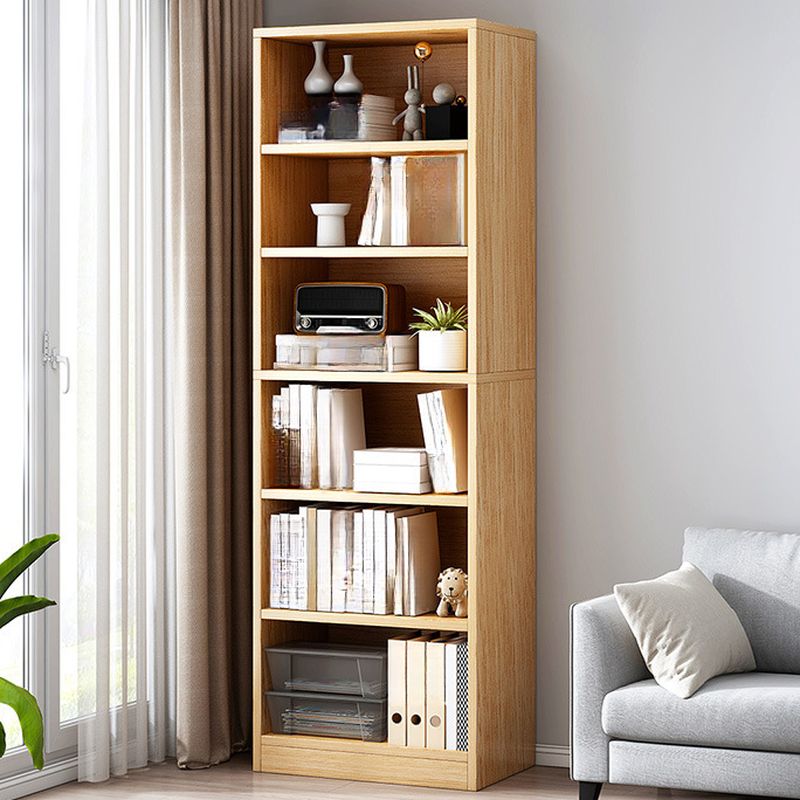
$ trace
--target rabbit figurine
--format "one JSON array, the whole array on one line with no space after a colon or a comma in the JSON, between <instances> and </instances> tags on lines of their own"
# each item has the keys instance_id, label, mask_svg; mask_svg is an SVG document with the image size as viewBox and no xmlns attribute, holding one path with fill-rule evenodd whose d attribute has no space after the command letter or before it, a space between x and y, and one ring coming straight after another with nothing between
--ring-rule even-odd
<instances>
[{"instance_id":1,"label":"rabbit figurine","mask_svg":"<svg viewBox=\"0 0 800 800\"><path fill-rule=\"evenodd\" d=\"M419 140L423 139L422 130L422 116L425 112L424 106L421 102L422 98L419 82L419 67L415 65L407 67L408 88L403 98L408 107L393 119L392 124L396 124L403 118L403 140Z\"/></svg>"}]
</instances>

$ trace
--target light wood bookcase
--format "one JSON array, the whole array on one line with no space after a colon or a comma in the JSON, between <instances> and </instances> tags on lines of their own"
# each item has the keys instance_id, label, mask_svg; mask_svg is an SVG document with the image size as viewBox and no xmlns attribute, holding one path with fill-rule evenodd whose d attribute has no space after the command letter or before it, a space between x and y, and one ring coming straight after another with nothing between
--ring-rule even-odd
<instances>
[{"instance_id":1,"label":"light wood bookcase","mask_svg":"<svg viewBox=\"0 0 800 800\"><path fill-rule=\"evenodd\" d=\"M257 29L254 33L254 262L253 266L254 510L254 605L253 768L258 771L477 790L534 764L535 744L535 33L475 19ZM461 752L394 747L378 743L272 733L264 693L271 685L264 647L293 640L381 643L401 630L467 631L469 638L469 751ZM269 608L269 515L304 502L428 505L438 511L442 565L467 565L470 582L469 619L342 614ZM465 494L413 496L273 488L269 400L280 386L292 381L350 383L363 388L368 446L422 446L415 394L441 386L466 386L469 414L469 490ZM378 373L273 370L275 333L290 332L294 285L311 280L377 280L405 285L409 307L429 307L438 296L470 308L467 373ZM368 92L402 98L414 43L426 39L435 48L423 71L426 97L436 83L447 80L468 97L469 133L467 141L277 143L280 112L304 107L303 81L312 63L311 40L326 39L329 70L337 76L342 52L355 53L355 69ZM467 178L467 246L460 247L316 248L311 201L352 202L346 225L348 246L355 244L369 184L369 159L371 155L465 153Z\"/></svg>"}]
</instances>

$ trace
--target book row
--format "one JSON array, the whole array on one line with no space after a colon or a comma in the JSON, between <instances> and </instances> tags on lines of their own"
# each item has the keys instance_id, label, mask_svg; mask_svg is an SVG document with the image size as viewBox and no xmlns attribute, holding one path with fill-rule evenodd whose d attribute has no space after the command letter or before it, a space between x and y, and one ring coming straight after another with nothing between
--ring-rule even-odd
<instances>
[{"instance_id":1,"label":"book row","mask_svg":"<svg viewBox=\"0 0 800 800\"><path fill-rule=\"evenodd\" d=\"M358 388L334 388L305 384L289 384L272 398L272 432L275 456L274 485L278 487L314 488L373 492L423 494L432 491L443 493L459 493L467 490L467 392L465 388L443 389L416 395L424 443L424 448L367 448L362 390Z\"/></svg>"},{"instance_id":2,"label":"book row","mask_svg":"<svg viewBox=\"0 0 800 800\"><path fill-rule=\"evenodd\" d=\"M301 506L296 513L272 514L270 520L270 605L274 608L373 614L415 616L432 612L437 607L436 585L440 567L439 537L436 512L417 507L331 507Z\"/></svg>"}]
</instances>

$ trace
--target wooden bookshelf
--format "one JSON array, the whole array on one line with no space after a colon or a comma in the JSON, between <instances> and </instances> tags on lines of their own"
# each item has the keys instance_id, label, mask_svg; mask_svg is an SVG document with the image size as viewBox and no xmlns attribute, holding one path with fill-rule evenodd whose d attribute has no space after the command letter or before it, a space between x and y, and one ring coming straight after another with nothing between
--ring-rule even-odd
<instances>
[{"instance_id":1,"label":"wooden bookshelf","mask_svg":"<svg viewBox=\"0 0 800 800\"><path fill-rule=\"evenodd\" d=\"M253 404L254 598L253 768L259 771L470 790L480 789L534 764L535 732L535 34L479 19L259 29L254 32ZM272 687L264 647L294 640L381 644L401 630L463 631L469 635L469 752L392 747L388 744L272 733L264 692ZM443 566L467 566L470 582L470 614L467 619L338 613L269 608L269 515L307 502L418 505L437 509ZM280 386L293 381L357 385L363 387L368 446L422 446L415 394L439 386L465 385L468 397L469 485L466 494L404 495L276 488L272 483L270 400ZM291 330L293 288L299 282L322 280L377 280L405 285L408 307L429 307L438 296L469 306L468 369L466 373L377 373L274 369L274 336ZM303 80L312 62L310 41L328 40L327 55L334 75L344 52L355 52L355 70L369 92L397 97L399 111L414 43L424 39L435 46L424 72L426 98L436 83L447 80L468 97L469 135L465 141L277 143L280 111L304 106ZM467 182L467 245L458 247L358 247L354 245L366 201L370 156L450 154L465 154ZM347 247L315 248L315 221L308 204L327 200L352 203L346 222Z\"/></svg>"}]
</instances>

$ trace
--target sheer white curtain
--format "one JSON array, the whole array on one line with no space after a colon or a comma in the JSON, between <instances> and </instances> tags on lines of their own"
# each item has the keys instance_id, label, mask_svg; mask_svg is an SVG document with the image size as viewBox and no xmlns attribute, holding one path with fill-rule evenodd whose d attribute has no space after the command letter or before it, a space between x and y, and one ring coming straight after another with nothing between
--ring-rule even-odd
<instances>
[{"instance_id":1,"label":"sheer white curtain","mask_svg":"<svg viewBox=\"0 0 800 800\"><path fill-rule=\"evenodd\" d=\"M86 98L82 109L62 109L62 113L83 113L84 126L80 224L81 262L79 298L78 401L85 412L80 417L78 470L79 559L81 576L81 616L79 758L79 780L99 781L174 754L174 537L169 420L167 294L164 245L165 70L166 0L91 0L75 5L74 12L87 14Z\"/></svg>"}]
</instances>

